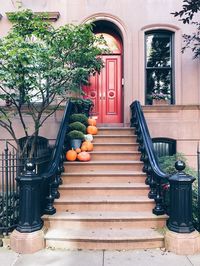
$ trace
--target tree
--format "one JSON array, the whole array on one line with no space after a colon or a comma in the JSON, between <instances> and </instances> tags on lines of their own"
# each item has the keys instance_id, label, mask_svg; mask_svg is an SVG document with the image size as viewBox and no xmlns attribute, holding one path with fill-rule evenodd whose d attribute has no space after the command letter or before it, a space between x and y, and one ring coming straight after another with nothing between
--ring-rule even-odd
<instances>
[{"instance_id":1,"label":"tree","mask_svg":"<svg viewBox=\"0 0 200 266\"><path fill-rule=\"evenodd\" d=\"M197 16L200 10L200 0L183 0L182 10L171 13L176 17L180 17L179 21L180 20L181 21L185 24L191 24L195 25L196 29L196 32L191 34L183 34L185 45L182 50L184 52L186 48L191 48L194 53L194 58L199 58L200 56L200 22L194 20L196 14Z\"/></svg>"},{"instance_id":2,"label":"tree","mask_svg":"<svg viewBox=\"0 0 200 266\"><path fill-rule=\"evenodd\" d=\"M69 91L77 91L81 92L81 85L87 83L89 75L99 72L103 66L101 59L96 56L102 53L102 51L97 44L103 43L103 39L95 36L92 32L92 24L86 24L77 26L71 25L66 25L56 29L47 21L45 21L46 14L40 15L35 15L31 10L27 10L9 14L9 18L13 25L11 30L6 37L0 40L0 98L11 106L0 106L0 126L4 127L11 135L17 145L20 155L23 155L30 140L32 141L31 151L28 157L32 157L36 148L37 138L41 127L45 122L59 107L62 102L66 100L66 96ZM19 117L23 129L24 135L28 140L22 149L19 144L13 123L15 117ZM23 115L25 113L33 120L34 129L29 129Z\"/></svg>"}]
</instances>

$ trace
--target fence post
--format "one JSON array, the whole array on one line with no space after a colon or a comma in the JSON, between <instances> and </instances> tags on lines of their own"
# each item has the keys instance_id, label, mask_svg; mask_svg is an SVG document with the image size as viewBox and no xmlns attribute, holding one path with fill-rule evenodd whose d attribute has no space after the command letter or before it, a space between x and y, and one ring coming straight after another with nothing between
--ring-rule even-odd
<instances>
[{"instance_id":1,"label":"fence post","mask_svg":"<svg viewBox=\"0 0 200 266\"><path fill-rule=\"evenodd\" d=\"M44 240L43 231L41 230L43 226L43 222L41 218L41 191L42 178L34 173L36 168L35 164L31 162L27 162L25 166L25 171L19 176L16 179L19 185L19 193L20 197L19 202L19 221L16 230L12 233L11 238L11 248L15 251L19 253L31 253L39 250L44 248Z\"/></svg>"},{"instance_id":2,"label":"fence post","mask_svg":"<svg viewBox=\"0 0 200 266\"><path fill-rule=\"evenodd\" d=\"M170 188L170 209L169 218L167 224L168 229L165 236L165 245L167 249L178 254L186 255L193 254L200 250L200 242L199 233L195 229L193 225L192 214L192 183L194 182L195 178L183 172L185 168L185 163L181 161L177 161L175 164L175 167L178 172L169 178Z\"/></svg>"}]
</instances>

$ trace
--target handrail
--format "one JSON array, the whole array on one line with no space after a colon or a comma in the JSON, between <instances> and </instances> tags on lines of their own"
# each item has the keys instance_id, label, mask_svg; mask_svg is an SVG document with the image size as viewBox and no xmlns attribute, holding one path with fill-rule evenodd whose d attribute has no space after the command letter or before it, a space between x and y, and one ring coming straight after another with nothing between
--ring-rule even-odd
<instances>
[{"instance_id":1,"label":"handrail","mask_svg":"<svg viewBox=\"0 0 200 266\"><path fill-rule=\"evenodd\" d=\"M149 161L151 166L154 173L158 178L162 178L167 179L171 176L170 175L163 172L160 167L158 161L157 157L154 150L152 141L147 125L142 109L139 101L135 101L131 106L131 109L133 105L138 118L138 122L140 126L141 132L143 136L143 139L146 151L149 158Z\"/></svg>"},{"instance_id":2,"label":"handrail","mask_svg":"<svg viewBox=\"0 0 200 266\"><path fill-rule=\"evenodd\" d=\"M163 172L160 167L158 161L157 157L154 150L153 145L147 125L141 106L139 101L134 101L130 106L132 113L131 126L136 126L136 132L138 136L139 148L142 154L141 159L144 163L144 167L143 169L147 174L146 184L150 185L149 198L153 198L156 202L156 206L152 212L159 215L166 213L164 206L162 194L162 183L167 181L170 175Z\"/></svg>"},{"instance_id":3,"label":"handrail","mask_svg":"<svg viewBox=\"0 0 200 266\"><path fill-rule=\"evenodd\" d=\"M47 214L54 214L56 211L53 205L53 202L55 198L59 198L58 186L62 183L62 181L60 177L61 174L64 170L63 164L64 160L65 145L66 139L66 133L68 128L70 113L71 115L72 106L73 104L69 101L67 101L63 116L57 136L56 140L52 154L48 169L42 176L42 178L48 180L49 186L48 191L49 189L49 194L46 199L47 200L46 205L44 209L44 213Z\"/></svg>"}]
</instances>

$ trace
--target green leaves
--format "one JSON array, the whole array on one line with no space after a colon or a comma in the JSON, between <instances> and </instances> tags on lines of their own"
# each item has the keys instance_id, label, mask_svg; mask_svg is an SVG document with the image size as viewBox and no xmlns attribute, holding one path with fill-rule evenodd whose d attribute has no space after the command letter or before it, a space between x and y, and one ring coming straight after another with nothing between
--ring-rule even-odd
<instances>
[{"instance_id":1,"label":"green leaves","mask_svg":"<svg viewBox=\"0 0 200 266\"><path fill-rule=\"evenodd\" d=\"M4 110L10 114L6 116L3 109L2 113L3 120L7 119L6 128L16 140L15 131L11 122L17 113L19 116L25 136L36 135L38 134L39 129L50 115L55 112L61 103L66 97L68 91L79 91L81 94L81 85L87 83L89 75L101 70L103 66L101 59L97 56L106 51L99 48L99 44L105 44L103 39L95 36L92 32L92 25L88 24L75 26L76 25L66 25L56 29L46 20L47 14L37 15L29 10L27 10L9 14L9 19L14 25L7 36L0 40L0 99L4 100L9 99L12 104L13 112L7 109ZM24 112L31 117L34 124L33 132L26 124L23 114ZM59 97L55 106L50 109L50 104L54 103L57 96ZM1 126L6 124L0 123Z\"/></svg>"},{"instance_id":2,"label":"green leaves","mask_svg":"<svg viewBox=\"0 0 200 266\"><path fill-rule=\"evenodd\" d=\"M177 12L173 12L174 17L180 17L180 19L179 20L183 22L185 24L192 24L196 26L196 32L194 33L189 34L191 35L185 34L183 36L185 45L184 46L182 49L182 52L184 52L186 48L190 48L194 54L194 58L199 58L200 56L200 23L198 22L193 21L195 14L199 13L200 11L200 0L183 0L183 4L184 3L181 10Z\"/></svg>"}]
</instances>

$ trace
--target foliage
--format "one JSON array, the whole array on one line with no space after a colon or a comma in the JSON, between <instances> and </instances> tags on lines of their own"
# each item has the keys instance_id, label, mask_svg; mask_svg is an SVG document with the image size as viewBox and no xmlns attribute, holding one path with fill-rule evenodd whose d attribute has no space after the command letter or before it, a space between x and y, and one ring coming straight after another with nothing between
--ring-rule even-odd
<instances>
[{"instance_id":1,"label":"foliage","mask_svg":"<svg viewBox=\"0 0 200 266\"><path fill-rule=\"evenodd\" d=\"M0 99L6 102L9 107L0 107L0 126L4 127L11 135L16 142L21 155L26 148L27 144L25 145L23 150L20 149L13 122L16 117L20 119L25 137L34 136L30 157L32 156L36 147L35 143L41 127L49 116L51 116L59 107L62 102L66 100L67 91L81 91L81 85L87 83L89 75L100 71L103 65L101 59L96 57L103 51L99 48L98 44L103 42L103 39L95 36L92 32L92 25L88 24L76 26L74 25L66 25L56 29L47 21L43 19L48 14L38 15L29 10L9 14L9 19L14 24L8 35L0 40ZM28 128L27 122L24 118L24 113L30 117L33 123L33 128Z\"/></svg>"},{"instance_id":2,"label":"foliage","mask_svg":"<svg viewBox=\"0 0 200 266\"><path fill-rule=\"evenodd\" d=\"M173 173L177 172L174 166L176 161L179 160L181 160L185 162L186 163L186 167L184 171L187 174L197 178L197 171L196 171L192 168L188 166L187 161L184 155L180 153L178 153L172 156L164 156L159 158L159 162L161 169L165 172L171 174L175 174ZM193 184L192 190L193 208L193 219L194 225L197 230L200 230L199 226L198 215L198 207L199 209L198 202L198 186L197 179ZM165 184L164 195L166 206L169 206L169 186Z\"/></svg>"},{"instance_id":3,"label":"foliage","mask_svg":"<svg viewBox=\"0 0 200 266\"><path fill-rule=\"evenodd\" d=\"M187 160L184 155L180 153L177 153L172 156L164 156L159 158L159 164L162 170L167 173L169 174L173 174L178 171L175 168L175 163L177 160L181 160L185 162L186 163L186 167L184 171L187 174L192 176L197 177L197 172L189 166L188 165Z\"/></svg>"},{"instance_id":4,"label":"foliage","mask_svg":"<svg viewBox=\"0 0 200 266\"><path fill-rule=\"evenodd\" d=\"M70 123L75 122L77 121L82 123L86 126L88 126L88 119L86 115L82 114L72 114L70 117Z\"/></svg>"},{"instance_id":5,"label":"foliage","mask_svg":"<svg viewBox=\"0 0 200 266\"><path fill-rule=\"evenodd\" d=\"M80 131L84 134L86 134L86 126L82 123L77 121L69 124L69 129L70 131L75 130Z\"/></svg>"},{"instance_id":6,"label":"foliage","mask_svg":"<svg viewBox=\"0 0 200 266\"><path fill-rule=\"evenodd\" d=\"M71 130L73 131L70 131L67 135L69 139L79 139L84 140L84 134L82 132L75 130Z\"/></svg>"},{"instance_id":7,"label":"foliage","mask_svg":"<svg viewBox=\"0 0 200 266\"><path fill-rule=\"evenodd\" d=\"M183 36L185 45L182 50L184 52L186 48L190 48L193 52L194 54L194 58L199 58L200 56L200 23L198 19L198 21L194 21L195 15L199 15L200 7L200 0L183 0L182 10L171 13L176 17L179 17L179 20L183 22L185 24L192 24L196 27L196 31L194 33L190 34L184 34Z\"/></svg>"},{"instance_id":8,"label":"foliage","mask_svg":"<svg viewBox=\"0 0 200 266\"><path fill-rule=\"evenodd\" d=\"M92 100L88 99L79 98L75 97L77 98L72 98L70 99L73 104L73 108L72 112L75 113L82 113L88 116L91 108L94 104Z\"/></svg>"}]
</instances>

